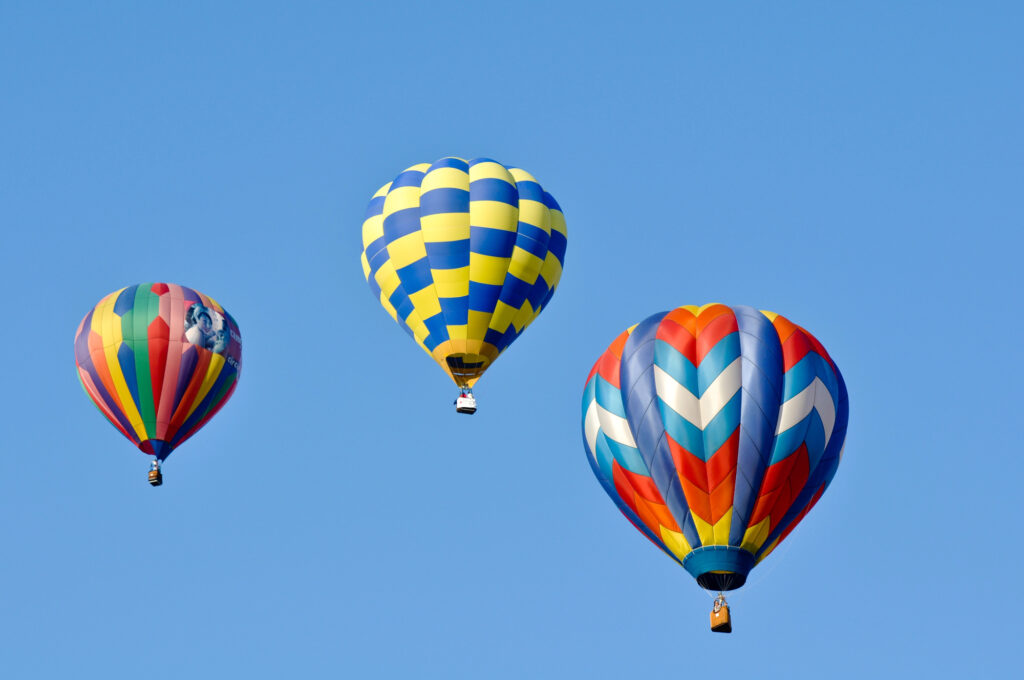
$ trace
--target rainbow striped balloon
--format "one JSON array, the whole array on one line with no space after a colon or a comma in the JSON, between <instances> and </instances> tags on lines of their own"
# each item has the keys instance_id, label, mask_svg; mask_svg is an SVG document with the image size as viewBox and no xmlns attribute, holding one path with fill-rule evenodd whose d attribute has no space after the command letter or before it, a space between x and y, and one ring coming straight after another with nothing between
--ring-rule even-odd
<instances>
[{"instance_id":1,"label":"rainbow striped balloon","mask_svg":"<svg viewBox=\"0 0 1024 680\"><path fill-rule=\"evenodd\" d=\"M166 283L149 283L126 287L103 298L81 321L75 336L75 358L78 375L87 394L110 422L142 451L162 461L222 408L235 390L241 370L241 336L236 322L216 301L190 288Z\"/></svg>"},{"instance_id":2,"label":"rainbow striped balloon","mask_svg":"<svg viewBox=\"0 0 1024 680\"><path fill-rule=\"evenodd\" d=\"M373 294L390 314L460 387L471 387L491 364L547 306L561 277L567 240L564 217L556 201L528 172L486 159L464 160L451 157L410 167L382 187L371 200L362 229L362 267Z\"/></svg>"},{"instance_id":3,"label":"rainbow striped balloon","mask_svg":"<svg viewBox=\"0 0 1024 680\"><path fill-rule=\"evenodd\" d=\"M848 425L848 399L843 377L823 346L806 330L777 314L747 307L712 304L700 307L688 306L653 315L621 334L598 359L587 380L582 401L584 444L592 469L610 497L636 528L689 572L703 588L727 591L742 586L751 568L767 556L790 533L823 494L837 470Z\"/></svg>"}]
</instances>

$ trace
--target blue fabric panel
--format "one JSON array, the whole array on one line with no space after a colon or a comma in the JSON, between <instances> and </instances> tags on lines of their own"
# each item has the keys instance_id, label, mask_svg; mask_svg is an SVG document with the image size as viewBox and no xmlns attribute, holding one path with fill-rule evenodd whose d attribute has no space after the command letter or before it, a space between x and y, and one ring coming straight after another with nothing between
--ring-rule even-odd
<instances>
[{"instance_id":1,"label":"blue fabric panel","mask_svg":"<svg viewBox=\"0 0 1024 680\"><path fill-rule=\"evenodd\" d=\"M698 384L700 391L698 397L703 396L704 392L719 374L733 362L740 354L740 346L738 334L734 332L723 337L701 360L697 370L698 374Z\"/></svg>"},{"instance_id":2,"label":"blue fabric panel","mask_svg":"<svg viewBox=\"0 0 1024 680\"><path fill-rule=\"evenodd\" d=\"M515 241L515 245L543 261L547 256L549 238L543 230L537 229L523 222L518 222L518 234ZM530 233L535 231L539 231L543 237L543 239L534 238Z\"/></svg>"},{"instance_id":3,"label":"blue fabric panel","mask_svg":"<svg viewBox=\"0 0 1024 680\"><path fill-rule=\"evenodd\" d=\"M596 451L595 450L596 463L608 480L613 480L613 463L615 456L609 447L607 437L599 430L595 441Z\"/></svg>"},{"instance_id":4,"label":"blue fabric panel","mask_svg":"<svg viewBox=\"0 0 1024 680\"><path fill-rule=\"evenodd\" d=\"M420 187L425 173L418 170L406 170L399 174L392 183L389 191L403 187Z\"/></svg>"},{"instance_id":5,"label":"blue fabric panel","mask_svg":"<svg viewBox=\"0 0 1024 680\"><path fill-rule=\"evenodd\" d=\"M481 163L496 163L498 162L490 158L484 157L480 157L472 159L468 162L469 167L471 167Z\"/></svg>"},{"instance_id":6,"label":"blue fabric panel","mask_svg":"<svg viewBox=\"0 0 1024 680\"><path fill-rule=\"evenodd\" d=\"M667 407L660 408L665 430L672 439L688 451L702 460L706 460L704 452L705 447L703 433L699 428L683 418L672 409Z\"/></svg>"},{"instance_id":7,"label":"blue fabric panel","mask_svg":"<svg viewBox=\"0 0 1024 680\"><path fill-rule=\"evenodd\" d=\"M669 510L680 526L691 545L696 545L697 535L678 477L665 436L665 429L658 404L652 365L657 328L668 312L662 312L649 317L637 325L627 340L623 350L620 372L621 390L629 424L638 448L650 471L652 480L664 499Z\"/></svg>"},{"instance_id":8,"label":"blue fabric panel","mask_svg":"<svg viewBox=\"0 0 1024 680\"><path fill-rule=\"evenodd\" d=\"M809 464L809 470L815 469L823 456L825 448L825 432L823 423L817 409L812 409L807 418L807 425L804 442L807 448Z\"/></svg>"},{"instance_id":9,"label":"blue fabric panel","mask_svg":"<svg viewBox=\"0 0 1024 680\"><path fill-rule=\"evenodd\" d=\"M403 290L399 287L389 300L395 308L397 312L398 318L406 320L413 311L413 304Z\"/></svg>"},{"instance_id":10,"label":"blue fabric panel","mask_svg":"<svg viewBox=\"0 0 1024 680\"><path fill-rule=\"evenodd\" d=\"M499 297L501 301L510 306L517 309L521 308L532 286L514 276L507 276Z\"/></svg>"},{"instance_id":11,"label":"blue fabric panel","mask_svg":"<svg viewBox=\"0 0 1024 680\"><path fill-rule=\"evenodd\" d=\"M787 401L802 391L813 382L815 377L819 377L827 385L829 381L834 384L834 380L830 380L826 374L831 372L831 368L819 355L812 351L807 354L785 373L785 386L783 396L783 401Z\"/></svg>"},{"instance_id":12,"label":"blue fabric panel","mask_svg":"<svg viewBox=\"0 0 1024 680\"><path fill-rule=\"evenodd\" d=\"M376 251L367 250L368 263L372 274L378 271L390 257L383 238L373 241L372 245L382 242L385 246Z\"/></svg>"},{"instance_id":13,"label":"blue fabric panel","mask_svg":"<svg viewBox=\"0 0 1024 680\"><path fill-rule=\"evenodd\" d=\"M583 397L581 403L581 411L580 415L581 419L581 423L585 423L586 415L590 405L590 403L596 399L596 386L593 378L587 382L584 388ZM584 432L585 444L586 442L586 433L584 428ZM595 379L597 377L596 373L594 377Z\"/></svg>"},{"instance_id":14,"label":"blue fabric panel","mask_svg":"<svg viewBox=\"0 0 1024 680\"><path fill-rule=\"evenodd\" d=\"M784 459L793 453L804 441L809 419L805 418L794 426L777 435L774 443L771 457L769 461L769 465L774 464Z\"/></svg>"},{"instance_id":15,"label":"blue fabric panel","mask_svg":"<svg viewBox=\"0 0 1024 680\"><path fill-rule=\"evenodd\" d=\"M557 231L552 231L548 247L550 252L555 255L559 262L564 263L565 254L567 245L567 240L566 236Z\"/></svg>"},{"instance_id":16,"label":"blue fabric panel","mask_svg":"<svg viewBox=\"0 0 1024 680\"><path fill-rule=\"evenodd\" d=\"M449 213L469 213L470 193L463 189L445 187L430 190L420 195L420 212L422 216Z\"/></svg>"},{"instance_id":17,"label":"blue fabric panel","mask_svg":"<svg viewBox=\"0 0 1024 680\"><path fill-rule=\"evenodd\" d=\"M542 308L545 304L551 290L549 285L542 275L539 275L535 283L528 294L527 299L530 303L532 309L536 310Z\"/></svg>"},{"instance_id":18,"label":"blue fabric panel","mask_svg":"<svg viewBox=\"0 0 1024 680\"><path fill-rule=\"evenodd\" d=\"M371 276L386 262L389 257L386 248L387 242L383 236L376 239L369 244L364 251L371 271Z\"/></svg>"},{"instance_id":19,"label":"blue fabric panel","mask_svg":"<svg viewBox=\"0 0 1024 680\"><path fill-rule=\"evenodd\" d=\"M502 287L498 285L485 284L469 281L469 310L493 313L501 292Z\"/></svg>"},{"instance_id":20,"label":"blue fabric panel","mask_svg":"<svg viewBox=\"0 0 1024 680\"><path fill-rule=\"evenodd\" d=\"M663 340L656 340L654 355L654 363L695 395L698 391L698 380L697 369L687 357Z\"/></svg>"},{"instance_id":21,"label":"blue fabric panel","mask_svg":"<svg viewBox=\"0 0 1024 680\"><path fill-rule=\"evenodd\" d=\"M363 220L379 215L383 213L386 198L386 194L373 198L369 203Z\"/></svg>"},{"instance_id":22,"label":"blue fabric panel","mask_svg":"<svg viewBox=\"0 0 1024 680\"><path fill-rule=\"evenodd\" d=\"M443 342L449 339L447 329L446 320L442 312L434 315L428 318L424 319L424 324L432 337L439 338L438 343Z\"/></svg>"},{"instance_id":23,"label":"blue fabric panel","mask_svg":"<svg viewBox=\"0 0 1024 680\"><path fill-rule=\"evenodd\" d=\"M549 288L545 294L541 303L542 308L546 308L550 301L554 293L554 288Z\"/></svg>"},{"instance_id":24,"label":"blue fabric panel","mask_svg":"<svg viewBox=\"0 0 1024 680\"><path fill-rule=\"evenodd\" d=\"M718 571L732 572L746 576L755 564L755 556L745 550L733 547L717 546L709 546L698 550L695 550L688 554L683 561L684 568L695 578L707 572Z\"/></svg>"},{"instance_id":25,"label":"blue fabric panel","mask_svg":"<svg viewBox=\"0 0 1024 680\"><path fill-rule=\"evenodd\" d=\"M122 342L118 349L117 355L119 364L136 409L139 407L139 398L137 380L135 359L133 350L126 342Z\"/></svg>"},{"instance_id":26,"label":"blue fabric panel","mask_svg":"<svg viewBox=\"0 0 1024 680\"><path fill-rule=\"evenodd\" d=\"M468 239L458 240L459 241L441 242L426 242L425 247L430 267L434 269L453 269L470 266L470 243Z\"/></svg>"},{"instance_id":27,"label":"blue fabric panel","mask_svg":"<svg viewBox=\"0 0 1024 680\"><path fill-rule=\"evenodd\" d=\"M557 210L562 213L560 206L552 195L546 192L544 194L544 204L550 209Z\"/></svg>"},{"instance_id":28,"label":"blue fabric panel","mask_svg":"<svg viewBox=\"0 0 1024 680\"><path fill-rule=\"evenodd\" d=\"M431 333L424 339L424 346L431 352L442 342L449 339L446 331L443 336Z\"/></svg>"},{"instance_id":29,"label":"blue fabric panel","mask_svg":"<svg viewBox=\"0 0 1024 680\"><path fill-rule=\"evenodd\" d=\"M550 234L542 228L525 222L519 221L517 224L517 230L520 238L530 239L545 244L545 253L546 251L546 244L550 238Z\"/></svg>"},{"instance_id":30,"label":"blue fabric panel","mask_svg":"<svg viewBox=\"0 0 1024 680\"><path fill-rule=\"evenodd\" d=\"M421 226L420 219L420 212L418 207L399 210L388 215L384 219L383 230L384 236L388 243L396 240L402 237L420 230Z\"/></svg>"},{"instance_id":31,"label":"blue fabric panel","mask_svg":"<svg viewBox=\"0 0 1024 680\"><path fill-rule=\"evenodd\" d=\"M516 232L472 226L471 231L470 248L471 252L483 255L499 257L511 257L517 236Z\"/></svg>"},{"instance_id":32,"label":"blue fabric panel","mask_svg":"<svg viewBox=\"0 0 1024 680\"><path fill-rule=\"evenodd\" d=\"M441 168L455 168L468 173L470 165L469 163L461 159L452 157L447 157L439 160L432 164L428 170L428 172Z\"/></svg>"},{"instance_id":33,"label":"blue fabric panel","mask_svg":"<svg viewBox=\"0 0 1024 680\"><path fill-rule=\"evenodd\" d=\"M501 202L518 207L518 192L515 186L504 180L495 178L484 178L470 182L470 189L471 201L485 200Z\"/></svg>"},{"instance_id":34,"label":"blue fabric panel","mask_svg":"<svg viewBox=\"0 0 1024 680\"><path fill-rule=\"evenodd\" d=\"M134 305L137 290L140 286L137 284L125 288L118 296L114 304L113 309L114 313L119 316L125 315Z\"/></svg>"},{"instance_id":35,"label":"blue fabric panel","mask_svg":"<svg viewBox=\"0 0 1024 680\"><path fill-rule=\"evenodd\" d=\"M449 325L455 326L468 324L468 307L466 298L461 297L459 298L439 298L440 305L446 322Z\"/></svg>"},{"instance_id":36,"label":"blue fabric panel","mask_svg":"<svg viewBox=\"0 0 1024 680\"><path fill-rule=\"evenodd\" d=\"M619 389L607 381L599 374L595 374L590 383L591 387L595 392L595 396L598 404L607 411L615 415L625 418L626 414Z\"/></svg>"},{"instance_id":37,"label":"blue fabric panel","mask_svg":"<svg viewBox=\"0 0 1024 680\"><path fill-rule=\"evenodd\" d=\"M492 328L488 328L484 336L484 341L500 349L502 344L503 333L495 330Z\"/></svg>"},{"instance_id":38,"label":"blue fabric panel","mask_svg":"<svg viewBox=\"0 0 1024 680\"><path fill-rule=\"evenodd\" d=\"M538 183L527 180L516 182L516 186L519 193L520 200L529 200L544 204L544 192L542 188Z\"/></svg>"},{"instance_id":39,"label":"blue fabric panel","mask_svg":"<svg viewBox=\"0 0 1024 680\"><path fill-rule=\"evenodd\" d=\"M433 285L433 279L429 264L425 257L397 270L398 276L407 295L417 292L428 286Z\"/></svg>"}]
</instances>

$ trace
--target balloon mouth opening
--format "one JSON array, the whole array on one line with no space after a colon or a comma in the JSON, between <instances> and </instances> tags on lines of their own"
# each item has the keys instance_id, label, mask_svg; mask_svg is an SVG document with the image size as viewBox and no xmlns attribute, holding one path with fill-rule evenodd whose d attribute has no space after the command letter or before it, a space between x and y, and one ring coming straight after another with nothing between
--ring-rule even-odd
<instances>
[{"instance_id":1,"label":"balloon mouth opening","mask_svg":"<svg viewBox=\"0 0 1024 680\"><path fill-rule=\"evenodd\" d=\"M744 574L740 574L733 572L706 572L697 577L697 582L699 586L707 590L716 591L728 591L737 589L746 583L747 576Z\"/></svg>"},{"instance_id":2,"label":"balloon mouth opening","mask_svg":"<svg viewBox=\"0 0 1024 680\"><path fill-rule=\"evenodd\" d=\"M695 549L684 558L683 566L697 581L698 585L708 590L725 591L737 589L745 583L749 572L755 564L755 558L753 554L743 549L731 546L706 546Z\"/></svg>"},{"instance_id":3,"label":"balloon mouth opening","mask_svg":"<svg viewBox=\"0 0 1024 680\"><path fill-rule=\"evenodd\" d=\"M486 369L490 363L490 359L482 355L470 353L459 353L445 356L445 361L453 379L460 385L466 384L471 385Z\"/></svg>"},{"instance_id":4,"label":"balloon mouth opening","mask_svg":"<svg viewBox=\"0 0 1024 680\"><path fill-rule=\"evenodd\" d=\"M167 441L155 439L149 439L138 444L138 448L143 452L150 455L154 455L161 463L171 453L172 449Z\"/></svg>"}]
</instances>

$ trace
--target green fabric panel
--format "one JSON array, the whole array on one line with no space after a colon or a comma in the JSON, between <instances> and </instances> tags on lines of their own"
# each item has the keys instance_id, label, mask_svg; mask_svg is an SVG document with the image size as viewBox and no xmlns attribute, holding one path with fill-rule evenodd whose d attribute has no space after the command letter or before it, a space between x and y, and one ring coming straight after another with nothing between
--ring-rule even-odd
<instances>
[{"instance_id":1,"label":"green fabric panel","mask_svg":"<svg viewBox=\"0 0 1024 680\"><path fill-rule=\"evenodd\" d=\"M138 401L139 411L148 437L154 437L156 433L156 416L150 368L148 340L148 328L159 312L159 297L151 292L151 284L141 284L136 291L133 307L126 316L125 323L130 323L132 339L130 345L133 351L136 368L136 377L138 388ZM130 322L127 317L131 316Z\"/></svg>"}]
</instances>

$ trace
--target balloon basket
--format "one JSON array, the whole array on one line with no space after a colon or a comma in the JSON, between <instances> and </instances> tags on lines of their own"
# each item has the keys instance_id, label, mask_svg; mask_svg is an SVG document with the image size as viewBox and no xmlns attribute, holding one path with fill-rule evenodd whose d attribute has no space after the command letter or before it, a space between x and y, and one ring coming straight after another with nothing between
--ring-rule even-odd
<instances>
[{"instance_id":1,"label":"balloon basket","mask_svg":"<svg viewBox=\"0 0 1024 680\"><path fill-rule=\"evenodd\" d=\"M712 632L731 633L732 629L729 606L725 602L723 598L716 599L714 607L710 614L710 624Z\"/></svg>"},{"instance_id":2,"label":"balloon basket","mask_svg":"<svg viewBox=\"0 0 1024 680\"><path fill-rule=\"evenodd\" d=\"M156 487L162 485L163 482L161 470L157 469L151 469L148 474L148 481L150 485Z\"/></svg>"}]
</instances>

